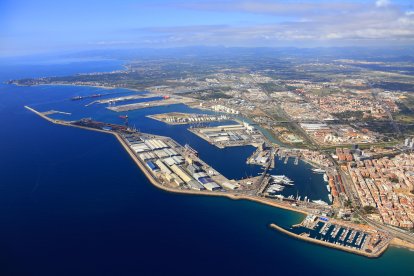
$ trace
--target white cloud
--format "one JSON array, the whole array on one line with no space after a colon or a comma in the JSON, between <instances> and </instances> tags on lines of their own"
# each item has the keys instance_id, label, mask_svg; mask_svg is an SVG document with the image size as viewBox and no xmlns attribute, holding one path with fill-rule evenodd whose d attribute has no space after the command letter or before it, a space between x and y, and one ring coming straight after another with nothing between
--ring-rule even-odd
<instances>
[{"instance_id":1,"label":"white cloud","mask_svg":"<svg viewBox=\"0 0 414 276\"><path fill-rule=\"evenodd\" d=\"M377 7L386 7L390 5L391 3L391 1L389 0L377 0L375 4Z\"/></svg>"},{"instance_id":2,"label":"white cloud","mask_svg":"<svg viewBox=\"0 0 414 276\"><path fill-rule=\"evenodd\" d=\"M238 1L234 0L220 1L211 0L207 1L200 0L196 2L180 2L175 4L181 8L228 13L229 12L260 13L277 17L282 16L283 20L276 23L221 25L198 25L137 29L131 31L139 40L148 43L156 41L161 44L172 44L169 46L203 45L248 46L311 45L315 46L336 45L414 45L414 12L406 9L408 8L386 0L378 0L369 4L354 2L350 4L343 1L334 0L330 2L324 1L320 2L304 1L299 5L297 1L281 2L272 2L268 0L248 0Z\"/></svg>"}]
</instances>

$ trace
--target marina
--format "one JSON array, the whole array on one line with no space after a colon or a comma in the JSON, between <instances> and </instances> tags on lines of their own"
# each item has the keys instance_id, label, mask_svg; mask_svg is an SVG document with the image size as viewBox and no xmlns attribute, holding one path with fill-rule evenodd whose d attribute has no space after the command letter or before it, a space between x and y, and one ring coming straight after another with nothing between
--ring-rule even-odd
<instances>
[{"instance_id":1,"label":"marina","mask_svg":"<svg viewBox=\"0 0 414 276\"><path fill-rule=\"evenodd\" d=\"M274 224L270 226L289 235L308 241L331 247L345 251L362 255L373 258L381 255L387 248L392 238L389 234L366 226L358 227L360 226L348 224L346 225L342 222L326 218L313 215L309 215L299 224L294 225L289 229L284 229Z\"/></svg>"},{"instance_id":2,"label":"marina","mask_svg":"<svg viewBox=\"0 0 414 276\"><path fill-rule=\"evenodd\" d=\"M221 172L227 179L234 179L248 183L248 179L254 176L262 173L262 168L266 168L266 163L260 163L265 159L259 158L250 158L251 162L245 161L253 156L258 157L258 154L269 157L267 161L270 161L269 173L275 175L285 175L295 181L295 189L287 188L279 193L287 199L292 195L295 199L300 195L302 203L306 195L308 200L312 200L321 199L328 202L328 194L322 179L322 175L311 173L311 166L298 159L298 166L291 162L284 164L269 155L278 153L278 149L266 143L264 151L260 149L263 144L255 144L255 148L248 146L239 146L219 148L205 142L196 135L185 125L174 125L170 127L165 127L164 123L153 120L145 116L153 114L163 114L167 108L172 112L176 112L192 114L198 114L200 110L181 105L175 105L170 107L155 107L147 109L141 109L128 112L128 125L137 129L165 136L171 137L182 145L189 144L199 152L207 163L214 164L215 169ZM62 109L72 113L71 120L78 120L84 117L89 117L116 124L125 123L126 119L121 119L121 116L114 116L111 111L100 105L95 105L85 108L84 105L76 101L74 102L64 102ZM42 110L49 110L55 107L53 104L37 106ZM65 115L55 114L51 114L50 118L66 120ZM220 123L218 122L211 122L212 125ZM206 113L213 115L215 113Z\"/></svg>"},{"instance_id":3,"label":"marina","mask_svg":"<svg viewBox=\"0 0 414 276\"><path fill-rule=\"evenodd\" d=\"M121 141L125 141L125 146L140 167L145 169L148 176L157 187L171 191L187 193L200 193L208 195L224 195L232 198L236 196L264 202L283 208L297 210L289 205L293 202L302 209L298 209L299 212L314 210L326 210L329 206L314 204L305 197L304 201L300 201L299 195L283 195L274 193L283 191L285 187L293 186L293 181L283 175L268 176L268 171L272 163L268 162L267 166L259 176L236 180L230 180L199 158L199 153L187 144L183 147L170 138L149 134L144 134L127 126L94 121L90 119L85 119L69 122L50 119L43 113L26 106L26 108L49 121L59 124L106 132L113 134ZM237 195L230 192L237 190ZM258 193L258 197L251 196ZM264 192L265 197L261 198Z\"/></svg>"},{"instance_id":4,"label":"marina","mask_svg":"<svg viewBox=\"0 0 414 276\"><path fill-rule=\"evenodd\" d=\"M232 191L237 191L238 196L248 198L251 193L260 186L264 187L264 199L283 208L289 208L291 204L307 210L313 209L318 210L329 209L328 203L320 199L310 200L307 196L294 195L295 191L287 192L290 188L295 186L294 181L282 174L267 174L272 162L267 162L265 169L258 177L252 177L241 180L230 180L199 158L199 152L190 146L182 146L170 138L151 134L147 134L139 132L126 126L98 122L91 120L84 119L70 123L77 126L102 130L111 132L116 131L125 142L128 149L139 161L141 168L145 168L155 184L162 189L178 192L197 194L235 196ZM352 249L362 248L367 237L355 235L349 243L348 233L340 229L338 241L334 241L336 245L344 244ZM329 236L335 226L328 224L321 225L317 224L314 229L321 235L320 240L326 241L322 237ZM262 143L258 145L257 156L266 152L266 146ZM313 169L312 172L318 175L323 179L322 169ZM239 125L236 129L243 127L244 131L249 130L248 125ZM227 126L219 126L215 128L227 130ZM284 160L288 160L289 156L285 155ZM310 238L315 238L308 232ZM266 153L277 152L271 150ZM234 126L230 125L232 131ZM295 167L298 165L290 164ZM287 165L285 161L282 164ZM263 186L262 183L268 183Z\"/></svg>"},{"instance_id":5,"label":"marina","mask_svg":"<svg viewBox=\"0 0 414 276\"><path fill-rule=\"evenodd\" d=\"M7 104L2 111L2 122L8 129L2 151L3 156L7 162L3 175L2 202L4 211L2 215L3 256L10 257L10 250L14 250L13 260L5 259L11 267L15 261L24 262L27 269L38 268L37 273L44 275L54 275L64 273L77 274L79 267L61 258L61 254L72 254L79 257L82 268L106 273L111 262L118 262L138 273L160 271L156 266L160 248L166 254L184 256L191 249L196 255L209 254L228 261L221 268L223 273L235 273L235 262L246 262L241 271L248 273L275 273L275 258L280 262L298 261L304 265L276 268L281 273L315 273L343 275L349 274L349 262L357 271L369 271L377 275L394 273L394 267L398 265L400 275L411 275L413 271L411 264L412 252L392 246L379 260L369 260L328 248L296 241L261 226L275 220L279 225L294 224L303 218L299 214L244 200L231 200L221 197L177 196L155 189L125 154L117 141L110 135L73 129L46 124L37 117L20 107L28 103L43 111L55 109L71 113L70 118L63 114L51 114L51 118L77 120L84 117L115 123L123 123L118 117L99 105L93 106L89 109L76 109L77 105L84 107L85 101L69 101L70 97L106 92L95 87L63 86L42 86L22 87L1 84L1 102ZM128 113L130 124L143 131L172 137L182 145L190 143L200 156L229 179L257 174L261 169L244 164L255 148L227 148L221 151L194 136L181 126L163 127L161 123L145 118L146 114L167 112L172 110L156 107L152 109L138 110ZM322 199L326 191L321 174L312 174L310 167L300 159L298 165L278 163L272 175L286 175L294 181L303 202L306 194L312 199ZM28 134L43 153L34 155L22 152ZM242 236L262 237L251 243L241 243L238 235L228 235L225 242L230 246L222 246L223 232L234 233L235 229ZM171 273L176 259L166 258L164 273ZM189 269L198 269L202 263L198 258L190 258ZM148 257L148 264L134 267L136 260ZM8 116L12 105L20 106L12 119ZM174 111L192 112L187 107L176 105ZM37 177L41 185L37 189L30 180ZM216 221L221 226L212 230L210 220ZM21 235L21 229L31 228L30 235ZM51 169L48 165L56 158L61 158L61 162L55 163ZM158 216L147 216L145 210L153 210ZM7 99L16 94L24 95L16 100ZM226 156L243 156L240 161ZM179 247L173 240L171 236L178 237ZM20 174L27 164L27 174ZM169 226L167 236L164 231L167 222ZM151 238L150 232L157 234L157 239ZM217 270L205 267L210 274ZM192 247L196 239L200 248ZM107 241L104 248L99 243L103 240ZM27 162L22 160L20 153L24 154ZM297 193L292 191L287 193L286 197ZM96 207L102 208L106 213L101 213ZM16 264L17 270L21 272L22 267ZM127 272L118 267L120 274ZM56 256L51 256L49 252L57 252ZM131 262L124 260L132 256ZM53 137L57 144L47 137ZM57 70L53 67L52 75ZM10 144L14 150L9 150Z\"/></svg>"}]
</instances>

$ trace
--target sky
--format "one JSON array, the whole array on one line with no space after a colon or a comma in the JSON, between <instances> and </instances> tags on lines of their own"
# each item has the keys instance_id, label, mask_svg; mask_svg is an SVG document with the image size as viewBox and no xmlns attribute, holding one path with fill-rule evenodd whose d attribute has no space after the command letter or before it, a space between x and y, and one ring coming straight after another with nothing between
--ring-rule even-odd
<instances>
[{"instance_id":1,"label":"sky","mask_svg":"<svg viewBox=\"0 0 414 276\"><path fill-rule=\"evenodd\" d=\"M100 49L143 48L161 48L193 46L284 47L374 46L414 46L414 0L289 0L283 1L273 0L153 0L149 1L137 0L58 0L0 0L0 56L10 56L40 53Z\"/></svg>"}]
</instances>

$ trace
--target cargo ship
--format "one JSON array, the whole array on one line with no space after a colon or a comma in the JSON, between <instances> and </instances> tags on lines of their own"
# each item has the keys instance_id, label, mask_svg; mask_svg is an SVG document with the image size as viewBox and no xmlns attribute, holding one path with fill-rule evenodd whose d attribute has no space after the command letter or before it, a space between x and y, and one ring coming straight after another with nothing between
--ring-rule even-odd
<instances>
[{"instance_id":1,"label":"cargo ship","mask_svg":"<svg viewBox=\"0 0 414 276\"><path fill-rule=\"evenodd\" d=\"M73 101L80 100L81 100L85 97L79 96L74 96L76 97L72 97L71 100Z\"/></svg>"},{"instance_id":2,"label":"cargo ship","mask_svg":"<svg viewBox=\"0 0 414 276\"><path fill-rule=\"evenodd\" d=\"M187 144L185 144L184 148L189 152L195 155L196 156L198 156L198 152L189 145Z\"/></svg>"},{"instance_id":3,"label":"cargo ship","mask_svg":"<svg viewBox=\"0 0 414 276\"><path fill-rule=\"evenodd\" d=\"M95 98L104 96L101 94L91 94L93 95L83 96L76 96L71 98L72 101L80 100L88 98Z\"/></svg>"}]
</instances>

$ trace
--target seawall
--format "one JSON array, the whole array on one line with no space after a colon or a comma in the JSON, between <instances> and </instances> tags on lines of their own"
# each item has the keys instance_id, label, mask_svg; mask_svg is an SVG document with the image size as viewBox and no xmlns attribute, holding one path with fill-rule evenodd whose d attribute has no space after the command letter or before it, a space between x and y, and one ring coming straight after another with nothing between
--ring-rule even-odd
<instances>
[{"instance_id":1,"label":"seawall","mask_svg":"<svg viewBox=\"0 0 414 276\"><path fill-rule=\"evenodd\" d=\"M372 253L365 252L360 250L356 250L351 248L349 248L331 243L315 239L307 237L308 236L302 236L289 231L277 225L272 223L270 227L279 231L294 238L295 238L309 242L336 249L344 251L355 254L361 255L370 258L377 258L381 256L385 251L388 247L388 245L387 245L382 248L378 252Z\"/></svg>"},{"instance_id":2,"label":"seawall","mask_svg":"<svg viewBox=\"0 0 414 276\"><path fill-rule=\"evenodd\" d=\"M205 191L187 190L181 190L166 186L161 184L149 171L144 164L139 159L127 144L117 132L106 130L92 128L76 125L60 120L55 120L48 117L32 108L28 106L24 107L46 120L52 123L65 126L74 127L91 131L95 131L114 135L132 159L145 175L150 182L156 187L160 189L168 192L192 195L199 195L220 196L229 198L235 200L248 200L291 211L305 215L309 214L305 210L297 209L288 205L268 200L268 199L251 196L247 195Z\"/></svg>"}]
</instances>

